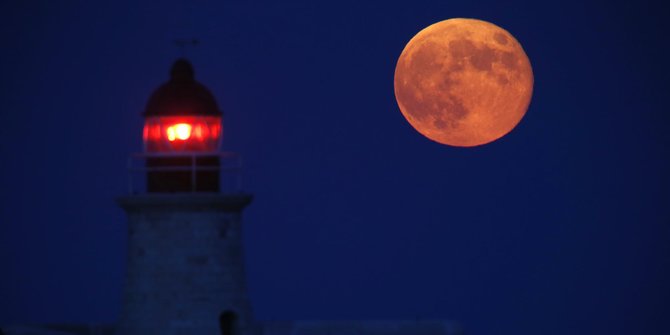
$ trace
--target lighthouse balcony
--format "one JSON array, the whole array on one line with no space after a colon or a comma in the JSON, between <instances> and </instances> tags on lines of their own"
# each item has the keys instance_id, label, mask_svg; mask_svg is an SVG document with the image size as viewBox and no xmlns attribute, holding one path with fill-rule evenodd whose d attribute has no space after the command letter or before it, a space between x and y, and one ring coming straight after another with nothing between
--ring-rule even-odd
<instances>
[{"instance_id":1,"label":"lighthouse balcony","mask_svg":"<svg viewBox=\"0 0 670 335\"><path fill-rule=\"evenodd\" d=\"M242 165L242 159L237 153L231 152L159 152L157 153L137 153L130 156L128 160L128 190L130 194L157 193L238 193L242 191L242 181L241 177Z\"/></svg>"}]
</instances>

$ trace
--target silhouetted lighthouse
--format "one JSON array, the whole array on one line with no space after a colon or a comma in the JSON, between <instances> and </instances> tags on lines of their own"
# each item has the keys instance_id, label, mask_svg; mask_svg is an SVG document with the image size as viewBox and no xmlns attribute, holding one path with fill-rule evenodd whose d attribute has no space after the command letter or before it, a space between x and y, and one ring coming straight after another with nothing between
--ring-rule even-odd
<instances>
[{"instance_id":1,"label":"silhouetted lighthouse","mask_svg":"<svg viewBox=\"0 0 670 335\"><path fill-rule=\"evenodd\" d=\"M119 198L118 202L128 215L128 260L122 316L117 329L117 335L225 335L254 333L251 310L246 288L243 254L241 213L253 198L220 178L221 174L227 172L231 162L236 168L237 156L220 152L222 133L222 114L209 90L195 80L192 66L187 60L179 59L173 64L170 80L158 88L150 98L144 113L144 153L133 155L131 162L143 162L133 171L140 172L146 188L144 192L135 191L131 178L132 195Z\"/></svg>"},{"instance_id":2,"label":"silhouetted lighthouse","mask_svg":"<svg viewBox=\"0 0 670 335\"><path fill-rule=\"evenodd\" d=\"M238 181L239 160L236 154L219 152L222 135L222 115L212 94L202 85L195 81L193 68L188 61L181 59L175 62L168 82L158 88L150 98L145 111L144 153L131 155L131 195L119 198L118 202L128 215L128 261L122 315L116 327L81 325L60 325L28 327L1 327L9 335L108 335L115 331L116 335L330 335L339 334L376 335L463 335L458 323L442 319L370 320L290 320L258 321L253 319L246 286L242 238L242 211L251 202L252 196L241 192ZM236 180L226 179L232 173Z\"/></svg>"}]
</instances>

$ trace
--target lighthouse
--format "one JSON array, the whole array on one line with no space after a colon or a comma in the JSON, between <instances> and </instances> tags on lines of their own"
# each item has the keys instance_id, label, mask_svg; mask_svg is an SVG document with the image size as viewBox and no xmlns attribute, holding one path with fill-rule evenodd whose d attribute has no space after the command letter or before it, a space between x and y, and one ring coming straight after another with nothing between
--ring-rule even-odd
<instances>
[{"instance_id":1,"label":"lighthouse","mask_svg":"<svg viewBox=\"0 0 670 335\"><path fill-rule=\"evenodd\" d=\"M238 178L239 156L221 152L220 146L223 135L223 116L213 95L205 86L196 81L193 66L185 59L178 59L171 68L169 80L157 88L149 99L144 112L143 152L130 156L131 194L118 198L117 202L127 215L128 231L127 264L121 317L116 331L116 335L247 335L255 332L250 303L247 293L244 265L242 234L242 212L252 199L251 195L241 191L239 183L223 176Z\"/></svg>"},{"instance_id":2,"label":"lighthouse","mask_svg":"<svg viewBox=\"0 0 670 335\"><path fill-rule=\"evenodd\" d=\"M370 335L463 335L460 324L444 319L423 319L417 318L381 320L333 320L327 317L321 320L254 320L247 291L244 264L242 236L242 213L253 197L242 191L239 181L240 160L238 154L222 152L223 116L214 97L206 87L196 81L193 66L186 59L178 59L171 68L168 81L156 89L149 99L144 111L143 152L131 155L129 160L130 194L118 198L117 202L126 213L128 230L127 265L120 320L115 325L69 324L1 326L6 335L322 335L345 334Z\"/></svg>"}]
</instances>

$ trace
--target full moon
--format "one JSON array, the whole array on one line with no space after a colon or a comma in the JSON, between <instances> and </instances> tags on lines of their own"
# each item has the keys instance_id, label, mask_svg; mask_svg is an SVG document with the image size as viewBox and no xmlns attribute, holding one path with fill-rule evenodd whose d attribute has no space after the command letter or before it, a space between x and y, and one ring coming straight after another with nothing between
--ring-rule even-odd
<instances>
[{"instance_id":1,"label":"full moon","mask_svg":"<svg viewBox=\"0 0 670 335\"><path fill-rule=\"evenodd\" d=\"M519 42L507 31L491 23L474 19L455 18L435 23L422 30L411 39L402 52L396 65L394 81L395 94L400 110L409 123L421 134L434 141L451 146L468 147L482 145L497 140L511 131L525 115L531 99L533 86L533 74L529 60Z\"/></svg>"}]
</instances>

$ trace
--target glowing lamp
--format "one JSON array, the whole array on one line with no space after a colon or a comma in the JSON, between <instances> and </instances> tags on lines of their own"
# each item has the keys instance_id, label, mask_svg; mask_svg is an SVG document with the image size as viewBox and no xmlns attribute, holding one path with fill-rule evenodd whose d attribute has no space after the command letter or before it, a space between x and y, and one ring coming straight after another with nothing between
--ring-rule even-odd
<instances>
[{"instance_id":1,"label":"glowing lamp","mask_svg":"<svg viewBox=\"0 0 670 335\"><path fill-rule=\"evenodd\" d=\"M176 140L186 140L190 138L191 134L192 126L187 123L179 123L168 127L167 129L168 141L173 142Z\"/></svg>"},{"instance_id":2,"label":"glowing lamp","mask_svg":"<svg viewBox=\"0 0 670 335\"><path fill-rule=\"evenodd\" d=\"M143 132L144 151L147 156L147 191L152 192L209 192L218 191L219 175L217 168L220 166L218 154L222 137L222 114L213 96L208 89L194 79L194 72L190 62L179 58L172 67L170 80L158 88L150 98L144 114L145 122Z\"/></svg>"},{"instance_id":3,"label":"glowing lamp","mask_svg":"<svg viewBox=\"0 0 670 335\"><path fill-rule=\"evenodd\" d=\"M152 117L146 119L143 134L145 152L164 153L193 152L214 152L219 150L221 138L221 118L210 116L176 116L172 117Z\"/></svg>"}]
</instances>

